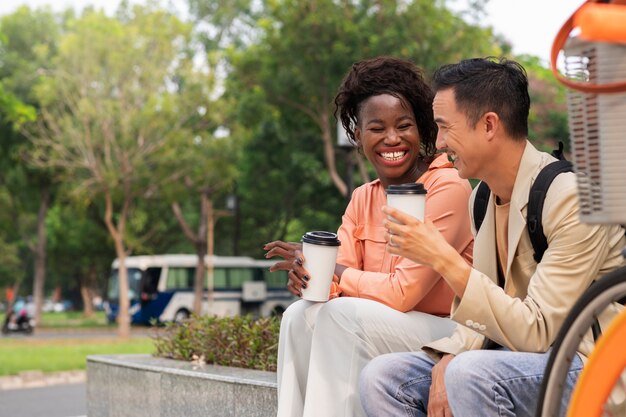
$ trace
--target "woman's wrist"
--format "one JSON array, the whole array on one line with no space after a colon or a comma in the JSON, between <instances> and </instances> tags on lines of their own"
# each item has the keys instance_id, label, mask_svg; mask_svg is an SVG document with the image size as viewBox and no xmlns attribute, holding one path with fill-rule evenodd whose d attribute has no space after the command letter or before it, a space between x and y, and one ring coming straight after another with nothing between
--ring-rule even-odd
<instances>
[{"instance_id":1,"label":"woman's wrist","mask_svg":"<svg viewBox=\"0 0 626 417\"><path fill-rule=\"evenodd\" d=\"M337 264L336 264L335 268L335 272L334 272L337 277L337 284L340 284L342 276L344 272L348 267L343 265Z\"/></svg>"}]
</instances>

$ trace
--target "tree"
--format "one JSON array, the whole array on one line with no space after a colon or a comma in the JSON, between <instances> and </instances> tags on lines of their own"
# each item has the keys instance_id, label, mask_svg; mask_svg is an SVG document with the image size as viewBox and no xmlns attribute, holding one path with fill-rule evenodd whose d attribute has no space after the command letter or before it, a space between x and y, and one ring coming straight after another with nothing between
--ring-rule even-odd
<instances>
[{"instance_id":1,"label":"tree","mask_svg":"<svg viewBox=\"0 0 626 417\"><path fill-rule=\"evenodd\" d=\"M8 124L18 129L26 122L33 121L36 117L36 112L34 108L24 103L11 93L6 91L2 83L0 83L0 116L2 116L0 123L4 124Z\"/></svg>"},{"instance_id":2,"label":"tree","mask_svg":"<svg viewBox=\"0 0 626 417\"><path fill-rule=\"evenodd\" d=\"M442 63L477 54L482 55L499 51L490 36L490 31L469 24L439 3L428 0L405 2L387 0L354 2L350 1L311 0L305 1L264 2L264 20L259 22L261 33L258 43L237 51L233 59L233 77L239 77L245 86L260 85L271 103L279 108L297 112L300 118L312 121L319 133L326 167L331 180L342 196L347 197L347 188L336 167L334 143L336 125L332 118L331 102L342 77L353 62L366 57L389 54L414 60L427 70L432 70Z\"/></svg>"},{"instance_id":3,"label":"tree","mask_svg":"<svg viewBox=\"0 0 626 417\"><path fill-rule=\"evenodd\" d=\"M557 81L550 69L544 67L537 57L523 55L516 58L525 68L528 74L529 84L529 93L531 100L531 106L529 118L529 139L539 148L549 152L556 147L559 141L563 142L568 151L570 146L567 109L566 102L566 88Z\"/></svg>"},{"instance_id":4,"label":"tree","mask_svg":"<svg viewBox=\"0 0 626 417\"><path fill-rule=\"evenodd\" d=\"M111 262L115 255L111 239L102 220L102 216L94 205L85 200L72 199L69 193L62 189L56 199L57 203L52 206L47 216L49 267L48 282L53 285L65 289L67 295L69 289L76 288L82 302L83 312L86 317L93 315L93 299L96 293L103 289L102 278L110 274Z\"/></svg>"},{"instance_id":5,"label":"tree","mask_svg":"<svg viewBox=\"0 0 626 417\"><path fill-rule=\"evenodd\" d=\"M26 7L22 7L12 14L4 17L0 20L0 77L3 81L0 85L0 104L6 116L0 125L0 129L4 132L3 148L4 148L2 165L6 168L1 182L10 190L10 206L14 213L13 221L18 232L17 238L21 241L20 245L29 249L34 259L34 274L33 291L35 306L35 320L39 324L43 302L46 273L46 236L45 221L54 187L47 170L36 168L29 164L32 147L19 132L25 122L34 120L36 115L36 104L32 92L33 86L37 81L39 71L48 68L56 49L56 44L62 25L50 11L32 11Z\"/></svg>"},{"instance_id":6,"label":"tree","mask_svg":"<svg viewBox=\"0 0 626 417\"><path fill-rule=\"evenodd\" d=\"M216 0L190 0L190 9L199 23L206 27L206 44L224 50L226 74L225 93L236 105L228 128L235 131L235 124L246 133L247 142L241 162L242 174L237 182L242 198L242 217L260 233L243 245L249 253L258 253L263 238L299 238L307 226L335 228L349 189L342 175L344 161L336 155L336 123L333 118L333 97L344 75L354 61L378 55L393 55L413 60L429 73L441 64L476 55L498 55L501 50L499 40L493 37L490 29L471 24L449 10L444 2L427 0L406 1L386 0L327 0L239 1L227 4ZM369 180L369 170L357 153L361 181Z\"/></svg>"},{"instance_id":7,"label":"tree","mask_svg":"<svg viewBox=\"0 0 626 417\"><path fill-rule=\"evenodd\" d=\"M119 285L120 311L118 317L118 334L127 338L130 330L128 276L124 261L127 254L128 222L138 199L147 197L155 188L153 170L158 164L156 158L160 151L191 115L180 112L176 79L178 68L189 68L193 55L189 49L190 27L171 14L148 5L122 9L114 19L90 10L70 24L71 30L62 38L54 71L48 72L36 91L41 107L41 121L34 127L32 138L38 149L38 164L63 169L63 180L74 185L74 193L104 206L103 220L114 243L116 255L120 262Z\"/></svg>"},{"instance_id":8,"label":"tree","mask_svg":"<svg viewBox=\"0 0 626 417\"><path fill-rule=\"evenodd\" d=\"M185 236L192 244L198 259L195 272L194 285L194 299L193 310L195 314L201 314L204 278L208 273L209 285L212 281L212 257L214 253L214 226L217 219L223 212L215 209L214 204L215 196L231 189L237 174L236 167L239 147L237 138L225 133L215 135L215 120L210 120L220 111L214 111L212 107L219 108L218 103L209 103L210 109L198 111L198 117L190 122L188 126L173 137L159 159L160 170L164 176L161 185L165 199L170 202L172 210ZM202 94L194 99L188 100L189 103L204 103L208 94ZM195 211L183 210L183 206L189 206L192 201L199 209ZM207 254L208 271L204 260ZM194 222L196 231L192 231Z\"/></svg>"}]
</instances>

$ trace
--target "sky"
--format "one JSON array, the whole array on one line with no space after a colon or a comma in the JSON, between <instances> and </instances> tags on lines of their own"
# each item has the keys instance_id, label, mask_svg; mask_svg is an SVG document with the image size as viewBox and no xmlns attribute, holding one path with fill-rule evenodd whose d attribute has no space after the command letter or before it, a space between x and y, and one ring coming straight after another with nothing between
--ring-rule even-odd
<instances>
[{"instance_id":1,"label":"sky","mask_svg":"<svg viewBox=\"0 0 626 417\"><path fill-rule=\"evenodd\" d=\"M547 65L553 39L561 26L576 8L582 4L585 0L489 0L486 10L488 15L480 24L494 27L495 32L502 35L512 43L514 54L530 54L539 57ZM70 7L80 10L86 5L90 4L103 9L108 13L112 13L120 2L119 0L0 0L0 15L10 13L21 5L27 5L32 8L49 5L55 10L61 10ZM466 0L454 0L451 4L464 5ZM178 3L185 4L184 0L170 0L174 5Z\"/></svg>"}]
</instances>

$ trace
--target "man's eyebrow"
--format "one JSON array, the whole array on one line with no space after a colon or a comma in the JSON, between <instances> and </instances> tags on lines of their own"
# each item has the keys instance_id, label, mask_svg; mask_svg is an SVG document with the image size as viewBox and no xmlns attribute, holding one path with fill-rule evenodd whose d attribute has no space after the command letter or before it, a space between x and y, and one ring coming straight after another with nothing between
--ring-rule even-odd
<instances>
[{"instance_id":1,"label":"man's eyebrow","mask_svg":"<svg viewBox=\"0 0 626 417\"><path fill-rule=\"evenodd\" d=\"M434 119L435 123L441 123L445 124L445 122L446 122L444 118L440 117L435 117Z\"/></svg>"}]
</instances>

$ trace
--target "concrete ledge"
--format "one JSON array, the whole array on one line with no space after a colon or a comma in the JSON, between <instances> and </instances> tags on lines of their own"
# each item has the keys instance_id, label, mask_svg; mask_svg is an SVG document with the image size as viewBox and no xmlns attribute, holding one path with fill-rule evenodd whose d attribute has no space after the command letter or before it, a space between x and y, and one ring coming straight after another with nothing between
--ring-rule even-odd
<instances>
[{"instance_id":1,"label":"concrete ledge","mask_svg":"<svg viewBox=\"0 0 626 417\"><path fill-rule=\"evenodd\" d=\"M87 358L87 409L89 417L145 416L154 417L202 416L229 417L239 416L262 417L275 417L277 412L276 373L211 365L197 365L192 363L153 357L149 355L94 355Z\"/></svg>"}]
</instances>

